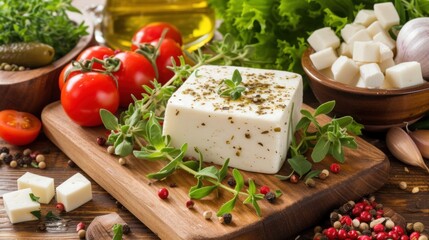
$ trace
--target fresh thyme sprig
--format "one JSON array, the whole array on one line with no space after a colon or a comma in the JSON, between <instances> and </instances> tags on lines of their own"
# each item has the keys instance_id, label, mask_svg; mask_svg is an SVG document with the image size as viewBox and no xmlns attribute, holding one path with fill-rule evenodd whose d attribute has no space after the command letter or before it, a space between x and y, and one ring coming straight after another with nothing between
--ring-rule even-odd
<instances>
[{"instance_id":1,"label":"fresh thyme sprig","mask_svg":"<svg viewBox=\"0 0 429 240\"><path fill-rule=\"evenodd\" d=\"M296 172L301 178L306 174L306 178L315 177L317 172L310 171L312 168L312 163L305 157L305 153L312 148L311 158L313 162L320 162L328 155L330 155L339 162L343 163L345 161L344 154L344 147L354 149L358 147L354 137L349 135L348 131L359 136L361 133L362 125L355 122L352 117L346 116L339 118L334 118L328 123L322 126L317 119L319 115L331 113L335 106L335 101L328 101L316 108L312 115L308 110L302 109L301 112L302 117L295 127L295 132L292 136L291 144L289 151L291 157L287 160L293 171L288 176L280 175L276 175L279 179L284 180L289 179ZM315 131L310 131L309 128L311 124L315 127Z\"/></svg>"},{"instance_id":2,"label":"fresh thyme sprig","mask_svg":"<svg viewBox=\"0 0 429 240\"><path fill-rule=\"evenodd\" d=\"M241 84L242 80L242 78L240 72L236 69L233 73L233 75L231 79L226 79L221 81L217 92L221 97L231 98L232 100L236 100L240 98L242 93L247 89Z\"/></svg>"}]
</instances>

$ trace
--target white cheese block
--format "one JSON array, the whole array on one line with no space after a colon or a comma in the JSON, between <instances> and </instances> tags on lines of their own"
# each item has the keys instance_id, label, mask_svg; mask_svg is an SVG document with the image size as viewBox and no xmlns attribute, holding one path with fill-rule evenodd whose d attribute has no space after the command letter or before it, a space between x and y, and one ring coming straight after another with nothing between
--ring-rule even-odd
<instances>
[{"instance_id":1,"label":"white cheese block","mask_svg":"<svg viewBox=\"0 0 429 240\"><path fill-rule=\"evenodd\" d=\"M367 30L369 34L373 37L378 33L380 32L384 32L385 31L379 22L380 21L375 21L367 27Z\"/></svg>"},{"instance_id":2,"label":"white cheese block","mask_svg":"<svg viewBox=\"0 0 429 240\"><path fill-rule=\"evenodd\" d=\"M380 60L380 47L379 43L375 42L369 41L362 42L358 41L354 43L353 54L353 59L354 61L367 62L379 62Z\"/></svg>"},{"instance_id":3,"label":"white cheese block","mask_svg":"<svg viewBox=\"0 0 429 240\"><path fill-rule=\"evenodd\" d=\"M360 24L366 27L367 27L372 23L377 20L374 10L365 9L361 9L357 14L355 18L354 23Z\"/></svg>"},{"instance_id":4,"label":"white cheese block","mask_svg":"<svg viewBox=\"0 0 429 240\"><path fill-rule=\"evenodd\" d=\"M204 161L222 165L226 159L230 157L230 166L248 171L272 174L278 172L285 160L290 142L290 132L299 120L303 94L302 77L298 74L282 71L223 66L202 66L197 69L173 95L168 101L163 126L163 134L171 136L172 146L179 147L184 143L188 144L188 156L199 157L193 149L198 148L204 156ZM236 69L241 73L243 84L247 89L242 97L237 100L221 97L217 93L220 83L225 79L230 79Z\"/></svg>"},{"instance_id":5,"label":"white cheese block","mask_svg":"<svg viewBox=\"0 0 429 240\"><path fill-rule=\"evenodd\" d=\"M389 47L390 49L394 49L396 47L396 43L395 40L392 39L389 34L383 31L376 34L373 38L374 41L382 43Z\"/></svg>"},{"instance_id":6,"label":"white cheese block","mask_svg":"<svg viewBox=\"0 0 429 240\"><path fill-rule=\"evenodd\" d=\"M91 182L80 173L76 173L76 174L72 176L56 188L56 201L63 204L66 212L71 211L79 207L92 199L92 193Z\"/></svg>"},{"instance_id":7,"label":"white cheese block","mask_svg":"<svg viewBox=\"0 0 429 240\"><path fill-rule=\"evenodd\" d=\"M387 59L378 63L381 71L384 73L385 73L386 69L387 69L395 65L395 63L393 59L394 58L391 58Z\"/></svg>"},{"instance_id":8,"label":"white cheese block","mask_svg":"<svg viewBox=\"0 0 429 240\"><path fill-rule=\"evenodd\" d=\"M345 42L348 42L351 37L356 33L361 30L365 29L365 27L363 25L359 24L347 24L341 29L340 34L341 32L341 36Z\"/></svg>"},{"instance_id":9,"label":"white cheese block","mask_svg":"<svg viewBox=\"0 0 429 240\"><path fill-rule=\"evenodd\" d=\"M313 64L317 70L321 70L330 67L337 58L337 57L336 53L332 47L330 47L314 53L309 56Z\"/></svg>"},{"instance_id":10,"label":"white cheese block","mask_svg":"<svg viewBox=\"0 0 429 240\"><path fill-rule=\"evenodd\" d=\"M40 198L38 201L43 204L48 204L51 200L55 194L54 181L54 179L49 177L42 176L28 172L27 172L19 178L18 179L17 181L18 189L32 188L31 189L34 194L35 195Z\"/></svg>"},{"instance_id":11,"label":"white cheese block","mask_svg":"<svg viewBox=\"0 0 429 240\"><path fill-rule=\"evenodd\" d=\"M31 212L40 210L40 203L31 199L30 195L32 192L30 188L25 188L27 189L23 189L7 193L3 195L3 201L4 207L9 219L12 224L28 221L38 220Z\"/></svg>"},{"instance_id":12,"label":"white cheese block","mask_svg":"<svg viewBox=\"0 0 429 240\"><path fill-rule=\"evenodd\" d=\"M344 42L342 42L340 46L337 51L338 51L338 55L343 55L351 58L352 56L352 51L351 53L350 48L348 44Z\"/></svg>"},{"instance_id":13,"label":"white cheese block","mask_svg":"<svg viewBox=\"0 0 429 240\"><path fill-rule=\"evenodd\" d=\"M387 46L383 43L380 43L379 41L380 51L380 62L382 62L389 59L393 59L394 55L393 51Z\"/></svg>"},{"instance_id":14,"label":"white cheese block","mask_svg":"<svg viewBox=\"0 0 429 240\"><path fill-rule=\"evenodd\" d=\"M350 50L350 51L353 55L354 47L354 43L358 41L362 41L360 42L367 41L372 41L372 38L366 29L364 29L359 31L351 37L347 43L348 43Z\"/></svg>"},{"instance_id":15,"label":"white cheese block","mask_svg":"<svg viewBox=\"0 0 429 240\"><path fill-rule=\"evenodd\" d=\"M331 47L334 49L338 48L340 44L340 40L336 35L334 31L329 27L325 27L314 31L309 37L307 40L311 47L316 51L318 51Z\"/></svg>"},{"instance_id":16,"label":"white cheese block","mask_svg":"<svg viewBox=\"0 0 429 240\"><path fill-rule=\"evenodd\" d=\"M412 62L404 62L391 67L386 70L386 80L395 88L403 88L412 86L424 83L423 77L422 76L422 72L420 63L414 61Z\"/></svg>"},{"instance_id":17,"label":"white cheese block","mask_svg":"<svg viewBox=\"0 0 429 240\"><path fill-rule=\"evenodd\" d=\"M345 56L340 56L333 64L331 68L334 78L334 80L345 84L354 85L353 83L355 78L355 75L359 73L359 69L355 62L351 59Z\"/></svg>"},{"instance_id":18,"label":"white cheese block","mask_svg":"<svg viewBox=\"0 0 429 240\"><path fill-rule=\"evenodd\" d=\"M360 67L360 79L359 81L361 85L359 85L359 87L372 88L381 88L383 84L384 80L384 76L379 67L377 63L368 63L370 64L365 64L361 66Z\"/></svg>"},{"instance_id":19,"label":"white cheese block","mask_svg":"<svg viewBox=\"0 0 429 240\"><path fill-rule=\"evenodd\" d=\"M374 11L378 21L379 21L382 27L386 30L390 29L392 26L397 25L400 23L400 19L395 7L392 2L384 2L386 3L382 3L374 4Z\"/></svg>"}]
</instances>

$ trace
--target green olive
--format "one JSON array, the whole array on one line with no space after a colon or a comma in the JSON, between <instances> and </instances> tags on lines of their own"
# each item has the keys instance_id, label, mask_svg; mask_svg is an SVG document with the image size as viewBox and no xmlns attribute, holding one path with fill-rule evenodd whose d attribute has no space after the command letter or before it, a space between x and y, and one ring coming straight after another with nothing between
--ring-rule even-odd
<instances>
[{"instance_id":1,"label":"green olive","mask_svg":"<svg viewBox=\"0 0 429 240\"><path fill-rule=\"evenodd\" d=\"M0 45L0 62L5 62L11 64L15 64L21 66L33 68L41 67L49 64L54 60L55 50L49 45L41 43L32 42L30 43L15 43Z\"/></svg>"}]
</instances>

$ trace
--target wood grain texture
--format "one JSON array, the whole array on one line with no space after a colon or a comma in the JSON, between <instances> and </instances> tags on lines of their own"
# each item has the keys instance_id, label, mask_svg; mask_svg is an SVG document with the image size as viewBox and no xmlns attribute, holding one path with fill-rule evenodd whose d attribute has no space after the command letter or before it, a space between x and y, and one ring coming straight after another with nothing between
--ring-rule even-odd
<instances>
[{"instance_id":1,"label":"wood grain texture","mask_svg":"<svg viewBox=\"0 0 429 240\"><path fill-rule=\"evenodd\" d=\"M48 104L59 99L60 94L58 84L58 78L63 67L76 57L84 49L89 46L94 44L94 27L87 15L71 14L71 19L77 22L85 21L88 28L87 30L89 34L86 36L82 37L75 47L66 55L47 66L35 69L23 71L0 71L0 95L2 99L0 102L0 110L7 109L11 109L28 112L39 115L42 109Z\"/></svg>"},{"instance_id":2,"label":"wood grain texture","mask_svg":"<svg viewBox=\"0 0 429 240\"><path fill-rule=\"evenodd\" d=\"M233 223L229 225L221 225L215 217L207 221L201 216L204 211L209 210L215 213L221 205L231 197L228 193L220 191L219 198L197 201L195 209L191 210L186 208L185 203L188 199L188 189L195 184L195 178L179 170L165 181L150 182L144 175L158 170L165 164L161 162L147 162L129 157L127 160L129 164L125 167L119 165L116 157L107 154L105 149L96 144L96 137L104 135L106 131L102 128L82 128L71 122L65 114L60 104L56 102L46 107L42 113L45 135L93 179L119 201L140 220L160 237L164 239L230 239L234 238L247 239L283 239L293 236L324 217L329 210L351 199L355 199L379 189L388 180L389 162L384 153L362 139L357 138L359 148L355 150L346 150L346 164L343 164L341 173L330 177L326 180L318 182L316 188L307 188L302 184L294 185L281 182L272 175L257 174L248 172L243 172L245 179L252 178L260 185L267 185L274 189L280 189L284 194L274 205L265 201L261 202L261 206L263 217L259 218L249 206L238 204L233 212ZM165 202L159 199L155 191L162 187L169 188L170 196ZM326 159L323 163L315 165L317 169L327 168L334 160ZM280 174L286 174L289 170L286 163ZM330 119L325 116L320 119L326 123ZM170 183L174 183L178 186L174 188L168 187Z\"/></svg>"}]
</instances>

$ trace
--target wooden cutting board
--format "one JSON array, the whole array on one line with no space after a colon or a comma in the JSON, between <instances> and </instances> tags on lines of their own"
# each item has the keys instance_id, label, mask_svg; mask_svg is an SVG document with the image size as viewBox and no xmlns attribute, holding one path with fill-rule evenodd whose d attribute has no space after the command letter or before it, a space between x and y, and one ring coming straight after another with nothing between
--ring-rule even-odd
<instances>
[{"instance_id":1,"label":"wooden cutting board","mask_svg":"<svg viewBox=\"0 0 429 240\"><path fill-rule=\"evenodd\" d=\"M45 134L55 144L86 173L162 239L286 239L291 238L304 229L316 224L320 220L326 217L330 210L349 200L356 200L369 193L376 191L387 181L389 170L389 162L387 158L381 151L362 139L357 137L358 149L353 150L345 149L346 161L339 174L331 174L327 180L316 180L317 186L313 188L306 187L303 182L296 184L280 181L273 175L267 175L241 171L246 179L251 178L259 185L267 185L273 190L279 189L284 193L273 205L264 200L260 202L263 217L258 217L250 206L238 202L232 213L233 217L233 223L228 225L221 224L214 215L222 204L231 198L230 192L220 191L219 197L196 201L194 209L187 209L185 204L188 199L188 189L197 182L191 175L179 170L167 179L163 181L150 181L145 174L156 172L164 166L164 162L149 162L131 157L127 158L128 164L124 166L119 165L116 157L108 154L105 147L98 146L95 139L99 136L106 136L106 131L103 127L95 128L84 128L76 125L65 114L59 102L55 102L47 106L42 113ZM170 194L167 200L158 199L157 190L162 187L168 188ZM318 169L328 168L334 160L329 158L314 166ZM213 217L209 220L205 220L202 215L206 210L213 211ZM290 171L287 163L278 174L286 174ZM321 121L325 123L330 121L330 117L322 116ZM312 110L308 106L303 107Z\"/></svg>"}]
</instances>

